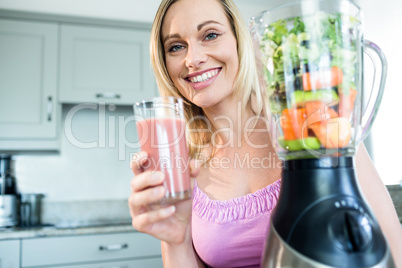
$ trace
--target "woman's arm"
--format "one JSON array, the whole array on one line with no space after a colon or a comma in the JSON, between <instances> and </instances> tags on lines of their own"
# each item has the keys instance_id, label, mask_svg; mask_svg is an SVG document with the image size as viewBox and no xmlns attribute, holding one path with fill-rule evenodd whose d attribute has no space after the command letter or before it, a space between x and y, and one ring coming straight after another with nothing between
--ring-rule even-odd
<instances>
[{"instance_id":1,"label":"woman's arm","mask_svg":"<svg viewBox=\"0 0 402 268\"><path fill-rule=\"evenodd\" d=\"M169 243L162 241L161 244L163 263L163 268L179 268L183 267L194 268L205 268L205 266L199 258L194 249L192 243L190 227L189 227L186 233L186 239L181 243Z\"/></svg>"},{"instance_id":2,"label":"woman's arm","mask_svg":"<svg viewBox=\"0 0 402 268\"><path fill-rule=\"evenodd\" d=\"M391 198L386 188L373 164L371 159L362 143L357 153L356 161L358 178L362 190L378 221L381 228L389 244L396 267L402 267L402 229Z\"/></svg>"}]
</instances>

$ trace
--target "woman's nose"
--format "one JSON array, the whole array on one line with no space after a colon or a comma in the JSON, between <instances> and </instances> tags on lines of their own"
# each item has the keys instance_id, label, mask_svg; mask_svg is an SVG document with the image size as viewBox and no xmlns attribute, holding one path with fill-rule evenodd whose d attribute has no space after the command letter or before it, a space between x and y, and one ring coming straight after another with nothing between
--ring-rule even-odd
<instances>
[{"instance_id":1,"label":"woman's nose","mask_svg":"<svg viewBox=\"0 0 402 268\"><path fill-rule=\"evenodd\" d=\"M187 68L191 68L196 69L200 67L206 60L207 59L207 55L204 52L201 46L193 45L189 45L188 48L186 57L185 61L187 62L185 63Z\"/></svg>"}]
</instances>

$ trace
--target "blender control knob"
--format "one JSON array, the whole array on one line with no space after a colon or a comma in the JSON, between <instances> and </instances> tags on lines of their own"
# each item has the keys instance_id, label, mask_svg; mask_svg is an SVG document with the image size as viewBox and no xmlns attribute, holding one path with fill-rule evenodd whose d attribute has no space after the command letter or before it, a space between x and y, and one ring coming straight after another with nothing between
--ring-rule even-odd
<instances>
[{"instance_id":1,"label":"blender control knob","mask_svg":"<svg viewBox=\"0 0 402 268\"><path fill-rule=\"evenodd\" d=\"M338 212L334 214L330 222L330 229L332 233L337 245L342 249L348 252L356 252L364 249L371 241L373 237L372 228L369 220L366 215L358 211L350 211L344 210Z\"/></svg>"}]
</instances>

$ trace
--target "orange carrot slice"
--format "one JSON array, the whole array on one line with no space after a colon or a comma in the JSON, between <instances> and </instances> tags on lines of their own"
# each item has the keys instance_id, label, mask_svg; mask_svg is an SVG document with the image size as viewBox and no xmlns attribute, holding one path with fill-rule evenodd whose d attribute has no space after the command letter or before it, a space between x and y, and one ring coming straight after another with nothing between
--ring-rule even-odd
<instances>
[{"instance_id":1,"label":"orange carrot slice","mask_svg":"<svg viewBox=\"0 0 402 268\"><path fill-rule=\"evenodd\" d=\"M342 92L340 92L339 97L339 104L338 108L339 116L347 118L349 118L352 112L353 112L355 100L356 99L357 91L353 89L349 89L349 94L345 94Z\"/></svg>"},{"instance_id":2,"label":"orange carrot slice","mask_svg":"<svg viewBox=\"0 0 402 268\"><path fill-rule=\"evenodd\" d=\"M337 118L333 118L323 121L314 123L309 126L313 131L316 136L324 148L333 149L338 148L342 148L348 145L351 137L351 125L348 118L339 117Z\"/></svg>"},{"instance_id":3,"label":"orange carrot slice","mask_svg":"<svg viewBox=\"0 0 402 268\"><path fill-rule=\"evenodd\" d=\"M284 109L282 113L282 117L280 121L280 124L282 128L284 135L284 139L287 140L292 140L299 139L307 137L308 129L304 124L304 123L306 119L306 112L304 108L298 108L300 109L293 108L291 109Z\"/></svg>"},{"instance_id":4,"label":"orange carrot slice","mask_svg":"<svg viewBox=\"0 0 402 268\"><path fill-rule=\"evenodd\" d=\"M311 72L303 73L302 76L302 81L303 89L306 91L322 89L329 88L340 85L342 83L343 79L343 74L341 69L335 66L330 69L317 71L318 72Z\"/></svg>"},{"instance_id":5,"label":"orange carrot slice","mask_svg":"<svg viewBox=\"0 0 402 268\"><path fill-rule=\"evenodd\" d=\"M307 118L307 125L310 125L316 122L338 117L338 115L336 111L326 104L320 101L312 101L306 103L305 106Z\"/></svg>"}]
</instances>

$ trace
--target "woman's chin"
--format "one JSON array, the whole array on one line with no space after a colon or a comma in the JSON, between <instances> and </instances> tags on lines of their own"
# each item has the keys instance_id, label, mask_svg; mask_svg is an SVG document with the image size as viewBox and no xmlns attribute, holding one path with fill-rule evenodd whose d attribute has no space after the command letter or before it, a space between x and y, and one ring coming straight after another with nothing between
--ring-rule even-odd
<instances>
[{"instance_id":1,"label":"woman's chin","mask_svg":"<svg viewBox=\"0 0 402 268\"><path fill-rule=\"evenodd\" d=\"M211 101L211 98L201 98L201 96L193 96L195 97L191 100L194 104L203 109L213 107L216 103Z\"/></svg>"}]
</instances>

